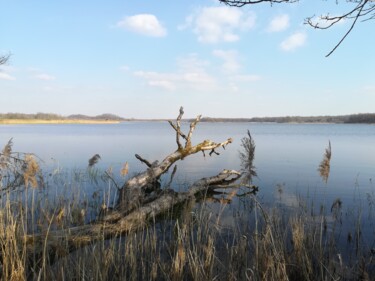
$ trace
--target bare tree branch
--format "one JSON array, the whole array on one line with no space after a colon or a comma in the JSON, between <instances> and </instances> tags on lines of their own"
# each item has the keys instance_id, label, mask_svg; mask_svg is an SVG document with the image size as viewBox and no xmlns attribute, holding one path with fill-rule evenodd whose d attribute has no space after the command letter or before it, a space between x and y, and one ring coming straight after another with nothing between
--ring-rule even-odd
<instances>
[{"instance_id":1,"label":"bare tree branch","mask_svg":"<svg viewBox=\"0 0 375 281\"><path fill-rule=\"evenodd\" d=\"M170 121L169 122L176 132L177 150L169 155L159 163L158 162L149 166L149 169L133 177L126 182L120 192L118 207L120 208L124 208L130 211L140 206L147 199L146 190L150 191L155 190L161 186L156 184L161 175L167 172L170 166L174 164L176 161L184 159L185 157L199 152L210 151L210 156L214 153L219 154L214 150L221 147L225 148L228 144L232 143L232 139L230 138L225 141L217 143L210 140L206 140L194 146L191 143L191 139L193 132L201 117L199 116L190 124L190 128L187 138L181 131L181 120L184 112L181 106L175 125ZM182 146L180 140L180 136L185 136L183 137L186 141L185 146ZM136 156L140 160L145 163L144 159Z\"/></svg>"},{"instance_id":2,"label":"bare tree branch","mask_svg":"<svg viewBox=\"0 0 375 281\"><path fill-rule=\"evenodd\" d=\"M281 3L291 3L299 1L297 0L219 0L219 2L223 3L230 6L238 7L242 7L246 5L258 4L263 3L268 3L272 5L272 4Z\"/></svg>"},{"instance_id":3,"label":"bare tree branch","mask_svg":"<svg viewBox=\"0 0 375 281\"><path fill-rule=\"evenodd\" d=\"M334 47L326 56L327 57L331 55L342 43L351 32L358 21L361 17L362 22L375 19L375 0L346 0L346 2L351 3L355 5L352 9L340 15L331 16L329 13L318 17L314 16L305 18L305 24L309 25L314 28L319 29L328 29L334 25L344 20L352 20L351 26ZM277 3L294 3L299 1L297 0L219 0L219 2L223 3L230 6L238 7L242 7L246 5L258 4L263 3L270 3L271 5ZM339 0L336 0L336 3L339 4Z\"/></svg>"},{"instance_id":4,"label":"bare tree branch","mask_svg":"<svg viewBox=\"0 0 375 281\"><path fill-rule=\"evenodd\" d=\"M10 57L10 54L6 55L4 55L0 56L0 65L3 65L7 63Z\"/></svg>"},{"instance_id":5,"label":"bare tree branch","mask_svg":"<svg viewBox=\"0 0 375 281\"><path fill-rule=\"evenodd\" d=\"M176 125L174 125L170 120L169 123L175 130L176 132L176 142L178 146L178 149L181 149L182 147L181 143L180 142L180 136L184 138L185 139L187 139L185 135L181 132L181 119L184 113L183 108L181 105L179 112L179 114L176 120Z\"/></svg>"},{"instance_id":6,"label":"bare tree branch","mask_svg":"<svg viewBox=\"0 0 375 281\"><path fill-rule=\"evenodd\" d=\"M317 19L314 15L313 17L309 17L305 20L305 24L307 24L316 29L328 29L334 25L344 20L348 20L349 19L353 21L350 27L344 35L340 40L334 47L325 57L329 57L341 44L351 32L357 23L360 18L365 18L361 21L366 21L375 18L375 5L374 1L366 0L350 0L346 1L358 4L352 9L345 13L341 15L335 16L331 16L328 14L322 15Z\"/></svg>"},{"instance_id":7,"label":"bare tree branch","mask_svg":"<svg viewBox=\"0 0 375 281\"><path fill-rule=\"evenodd\" d=\"M201 117L201 116L200 114L199 116L197 116L195 120L190 124L190 128L186 141L185 148L187 148L191 146L191 138L194 130L198 122L199 124Z\"/></svg>"},{"instance_id":8,"label":"bare tree branch","mask_svg":"<svg viewBox=\"0 0 375 281\"><path fill-rule=\"evenodd\" d=\"M147 165L149 167L153 166L152 165L149 161L141 157L140 155L136 154L135 153L135 157L143 163Z\"/></svg>"}]
</instances>

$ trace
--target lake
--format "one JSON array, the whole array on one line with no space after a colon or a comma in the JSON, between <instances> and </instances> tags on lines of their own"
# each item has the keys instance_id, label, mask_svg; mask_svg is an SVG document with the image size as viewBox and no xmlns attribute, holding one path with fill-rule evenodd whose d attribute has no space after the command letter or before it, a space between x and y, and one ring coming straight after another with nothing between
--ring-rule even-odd
<instances>
[{"instance_id":1,"label":"lake","mask_svg":"<svg viewBox=\"0 0 375 281\"><path fill-rule=\"evenodd\" d=\"M253 181L260 187L259 196L271 201L277 187L283 186L285 193L306 195L309 193L324 194L325 197L346 199L352 197L357 187L363 194L372 191L372 180L375 176L375 125L319 124L282 124L260 123L199 123L193 135L193 144L208 139L219 142L231 137L235 141L224 150L218 150L221 155L205 156L201 154L193 155L178 163L176 182L190 182L204 176L215 175L223 169L240 169L239 153L241 140L249 129L256 143L255 161L258 177ZM144 170L145 166L134 157L135 152L150 161L160 160L176 149L175 136L174 132L167 122L126 122L117 124L95 125L64 124L54 125L0 125L0 144L4 146L10 138L14 140L13 151L34 153L43 160L44 170L53 167L81 169L87 167L88 159L97 153L102 157L97 166L104 169L111 167L117 172L125 162L129 162L129 174ZM317 169L330 140L332 145L331 171L327 185L321 180ZM188 130L188 124L183 124L183 129Z\"/></svg>"},{"instance_id":2,"label":"lake","mask_svg":"<svg viewBox=\"0 0 375 281\"><path fill-rule=\"evenodd\" d=\"M321 205L325 205L328 224L332 218L330 211L332 203L339 198L342 202L342 214L346 223L342 224L340 233L351 233L354 224L359 222L362 226L361 238L370 248L374 238L373 208L375 204L375 194L373 182L375 175L375 125L339 124L284 124L262 123L199 123L193 134L193 144L208 139L217 142L223 141L230 137L235 141L224 149L218 149L220 155L206 156L200 153L189 157L177 163L177 172L172 186L178 190L184 189L191 183L199 178L218 174L223 169L241 169L239 155L241 140L250 131L256 145L254 162L258 176L253 183L260 187L256 197L264 206L277 207L292 213L303 205L314 209L317 215ZM121 186L120 169L125 162L129 162L129 175L142 171L146 166L134 157L135 152L150 161L161 160L176 149L175 135L174 131L167 122L126 122L117 124L95 125L66 124L52 125L0 125L0 143L4 146L11 137L14 143L13 151L35 153L42 161L42 169L47 172L57 170L85 170L88 165L88 159L97 153L102 157L96 166L104 170L112 167L117 180ZM243 198L234 198L233 203L227 207L221 221L223 226L233 227L232 216L240 210L246 213L249 200ZM330 140L332 147L331 169L327 185L321 178L317 170ZM210 207L214 213L220 212L220 204L211 204ZM241 217L244 225L248 225L251 219L245 216ZM169 181L169 174L162 177L162 184ZM86 193L95 192L89 183ZM188 131L188 124L183 122L182 129ZM345 249L345 236L340 241ZM70 191L65 191L68 196Z\"/></svg>"}]
</instances>

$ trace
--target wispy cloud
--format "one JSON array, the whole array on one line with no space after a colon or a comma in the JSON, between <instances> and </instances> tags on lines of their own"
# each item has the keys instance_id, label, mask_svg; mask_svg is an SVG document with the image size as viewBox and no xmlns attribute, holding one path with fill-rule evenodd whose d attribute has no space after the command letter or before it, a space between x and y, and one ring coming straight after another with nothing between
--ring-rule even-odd
<instances>
[{"instance_id":1,"label":"wispy cloud","mask_svg":"<svg viewBox=\"0 0 375 281\"><path fill-rule=\"evenodd\" d=\"M282 14L284 15L279 15L273 18L269 24L267 28L267 31L270 32L280 32L286 30L289 26L289 16L286 14Z\"/></svg>"},{"instance_id":2,"label":"wispy cloud","mask_svg":"<svg viewBox=\"0 0 375 281\"><path fill-rule=\"evenodd\" d=\"M224 62L222 66L223 71L227 73L234 73L238 71L241 67L239 60L237 51L233 50L226 51L222 50L214 50L213 53L214 56L221 58Z\"/></svg>"},{"instance_id":3,"label":"wispy cloud","mask_svg":"<svg viewBox=\"0 0 375 281\"><path fill-rule=\"evenodd\" d=\"M127 16L117 23L117 27L123 28L132 32L148 36L155 37L163 37L167 35L167 31L166 30L159 21L155 15L149 14L137 14L139 15Z\"/></svg>"},{"instance_id":4,"label":"wispy cloud","mask_svg":"<svg viewBox=\"0 0 375 281\"><path fill-rule=\"evenodd\" d=\"M307 37L306 33L302 32L295 32L283 41L280 45L281 49L285 51L291 51L303 46L306 43Z\"/></svg>"},{"instance_id":5,"label":"wispy cloud","mask_svg":"<svg viewBox=\"0 0 375 281\"><path fill-rule=\"evenodd\" d=\"M226 51L222 50L214 50L213 55L222 59L224 62L221 67L224 74L225 75L222 80L225 84L224 80L229 86L229 90L233 92L238 92L241 88L240 84L250 82L255 82L261 80L261 76L253 74L246 74L240 73L241 68L240 57L239 53L235 50L230 50Z\"/></svg>"},{"instance_id":6,"label":"wispy cloud","mask_svg":"<svg viewBox=\"0 0 375 281\"><path fill-rule=\"evenodd\" d=\"M148 85L155 87L159 87L169 91L174 91L176 89L176 85L171 81L167 79L168 80L158 80L157 81L158 77L154 77L154 80L152 80L148 81ZM171 78L170 76L169 78Z\"/></svg>"},{"instance_id":7,"label":"wispy cloud","mask_svg":"<svg viewBox=\"0 0 375 281\"><path fill-rule=\"evenodd\" d=\"M245 12L239 9L222 6L220 7L205 7L188 16L184 25L179 27L182 29L190 27L197 36L199 41L205 43L232 42L240 40L239 33L241 31L247 31L254 28L256 15L252 12Z\"/></svg>"},{"instance_id":8,"label":"wispy cloud","mask_svg":"<svg viewBox=\"0 0 375 281\"><path fill-rule=\"evenodd\" d=\"M250 74L246 74L242 75L233 75L231 79L235 81L242 82L253 82L261 80L262 77L260 75Z\"/></svg>"},{"instance_id":9,"label":"wispy cloud","mask_svg":"<svg viewBox=\"0 0 375 281\"><path fill-rule=\"evenodd\" d=\"M42 73L43 74L38 74L33 77L37 79L39 80L50 81L57 79L55 78L57 77L48 74Z\"/></svg>"},{"instance_id":10,"label":"wispy cloud","mask_svg":"<svg viewBox=\"0 0 375 281\"><path fill-rule=\"evenodd\" d=\"M3 80L7 80L12 81L17 79L15 77L10 75L10 74L4 72L0 72L0 79Z\"/></svg>"},{"instance_id":11,"label":"wispy cloud","mask_svg":"<svg viewBox=\"0 0 375 281\"><path fill-rule=\"evenodd\" d=\"M172 91L180 89L188 88L193 89L212 89L215 85L215 81L214 77L208 74L205 68L207 65L206 61L199 60L195 54L192 54L187 57L178 59L177 64L178 69L176 73L171 73L148 71L136 71L133 73L135 76L146 80L148 85L154 87L161 88L165 90Z\"/></svg>"}]
</instances>

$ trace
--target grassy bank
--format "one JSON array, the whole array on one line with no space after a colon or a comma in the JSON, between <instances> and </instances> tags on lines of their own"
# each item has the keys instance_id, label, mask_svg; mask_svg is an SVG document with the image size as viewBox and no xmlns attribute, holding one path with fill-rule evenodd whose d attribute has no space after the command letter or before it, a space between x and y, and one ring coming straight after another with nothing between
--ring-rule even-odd
<instances>
[{"instance_id":1,"label":"grassy bank","mask_svg":"<svg viewBox=\"0 0 375 281\"><path fill-rule=\"evenodd\" d=\"M115 124L120 123L120 121L110 120L90 120L70 119L58 119L52 120L32 119L0 119L0 124Z\"/></svg>"}]
</instances>

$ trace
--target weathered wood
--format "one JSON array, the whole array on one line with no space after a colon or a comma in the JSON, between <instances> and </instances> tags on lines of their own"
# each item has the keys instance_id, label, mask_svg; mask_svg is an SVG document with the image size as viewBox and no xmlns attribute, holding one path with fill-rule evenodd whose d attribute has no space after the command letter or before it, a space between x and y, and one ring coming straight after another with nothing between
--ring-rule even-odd
<instances>
[{"instance_id":1,"label":"weathered wood","mask_svg":"<svg viewBox=\"0 0 375 281\"><path fill-rule=\"evenodd\" d=\"M206 140L194 146L191 143L192 134L201 117L199 115L190 125L189 133L185 135L181 130L181 120L184 112L182 106L175 124L170 123L176 133L177 150L165 157L159 164L156 160L153 164L136 154L136 158L148 166L145 171L129 179L121 188L117 204L113 210L89 224L56 231L48 231L44 233L29 235L25 237L28 253L38 257L46 256L52 258L63 256L74 250L99 240L115 237L147 227L150 221L154 221L157 216L164 214L181 204L190 200L200 198L202 193L213 192L217 189L221 189L230 186L241 177L241 173L233 170L224 170L216 176L201 179L196 182L185 192L176 192L170 189L160 190L158 180L175 162L195 153L208 151L212 154L219 154L214 150L220 147L224 148L232 142L231 138L221 142L214 142L210 140ZM181 145L181 139L185 140L185 144Z\"/></svg>"},{"instance_id":2,"label":"weathered wood","mask_svg":"<svg viewBox=\"0 0 375 281\"><path fill-rule=\"evenodd\" d=\"M101 219L91 224L38 234L28 235L25 238L26 243L29 253L40 257L44 251L48 251L50 258L62 257L79 248L99 240L107 239L121 235L147 227L148 223L155 220L156 217L169 211L177 206L194 198L200 194L215 190L217 188L221 189L226 187L235 180L236 180L242 175L234 170L224 170L216 176L201 179L196 182L185 192L176 192L172 190L167 190L163 192L153 201L148 203L129 213L123 210L117 210Z\"/></svg>"},{"instance_id":3,"label":"weathered wood","mask_svg":"<svg viewBox=\"0 0 375 281\"><path fill-rule=\"evenodd\" d=\"M191 139L193 132L201 117L200 114L190 125L190 129L187 136L181 132L181 119L184 114L182 106L176 121L176 125L169 121L169 122L176 132L176 136L177 150L169 155L159 163L152 165L147 161L146 161L138 155L135 156L150 167L149 169L130 179L126 182L120 191L120 194L117 206L118 209L123 209L130 211L142 205L142 203L146 196L145 191L146 189L150 189L150 185L154 184L155 180L159 179L161 175L167 172L168 170L176 161L181 160L188 156L199 152L210 151L210 156L214 153L219 154L214 150L221 147L225 148L226 145L232 143L232 139L230 138L223 142L217 143L210 140L206 140L194 146L191 145ZM185 144L183 147L180 141L180 137L185 139Z\"/></svg>"}]
</instances>

